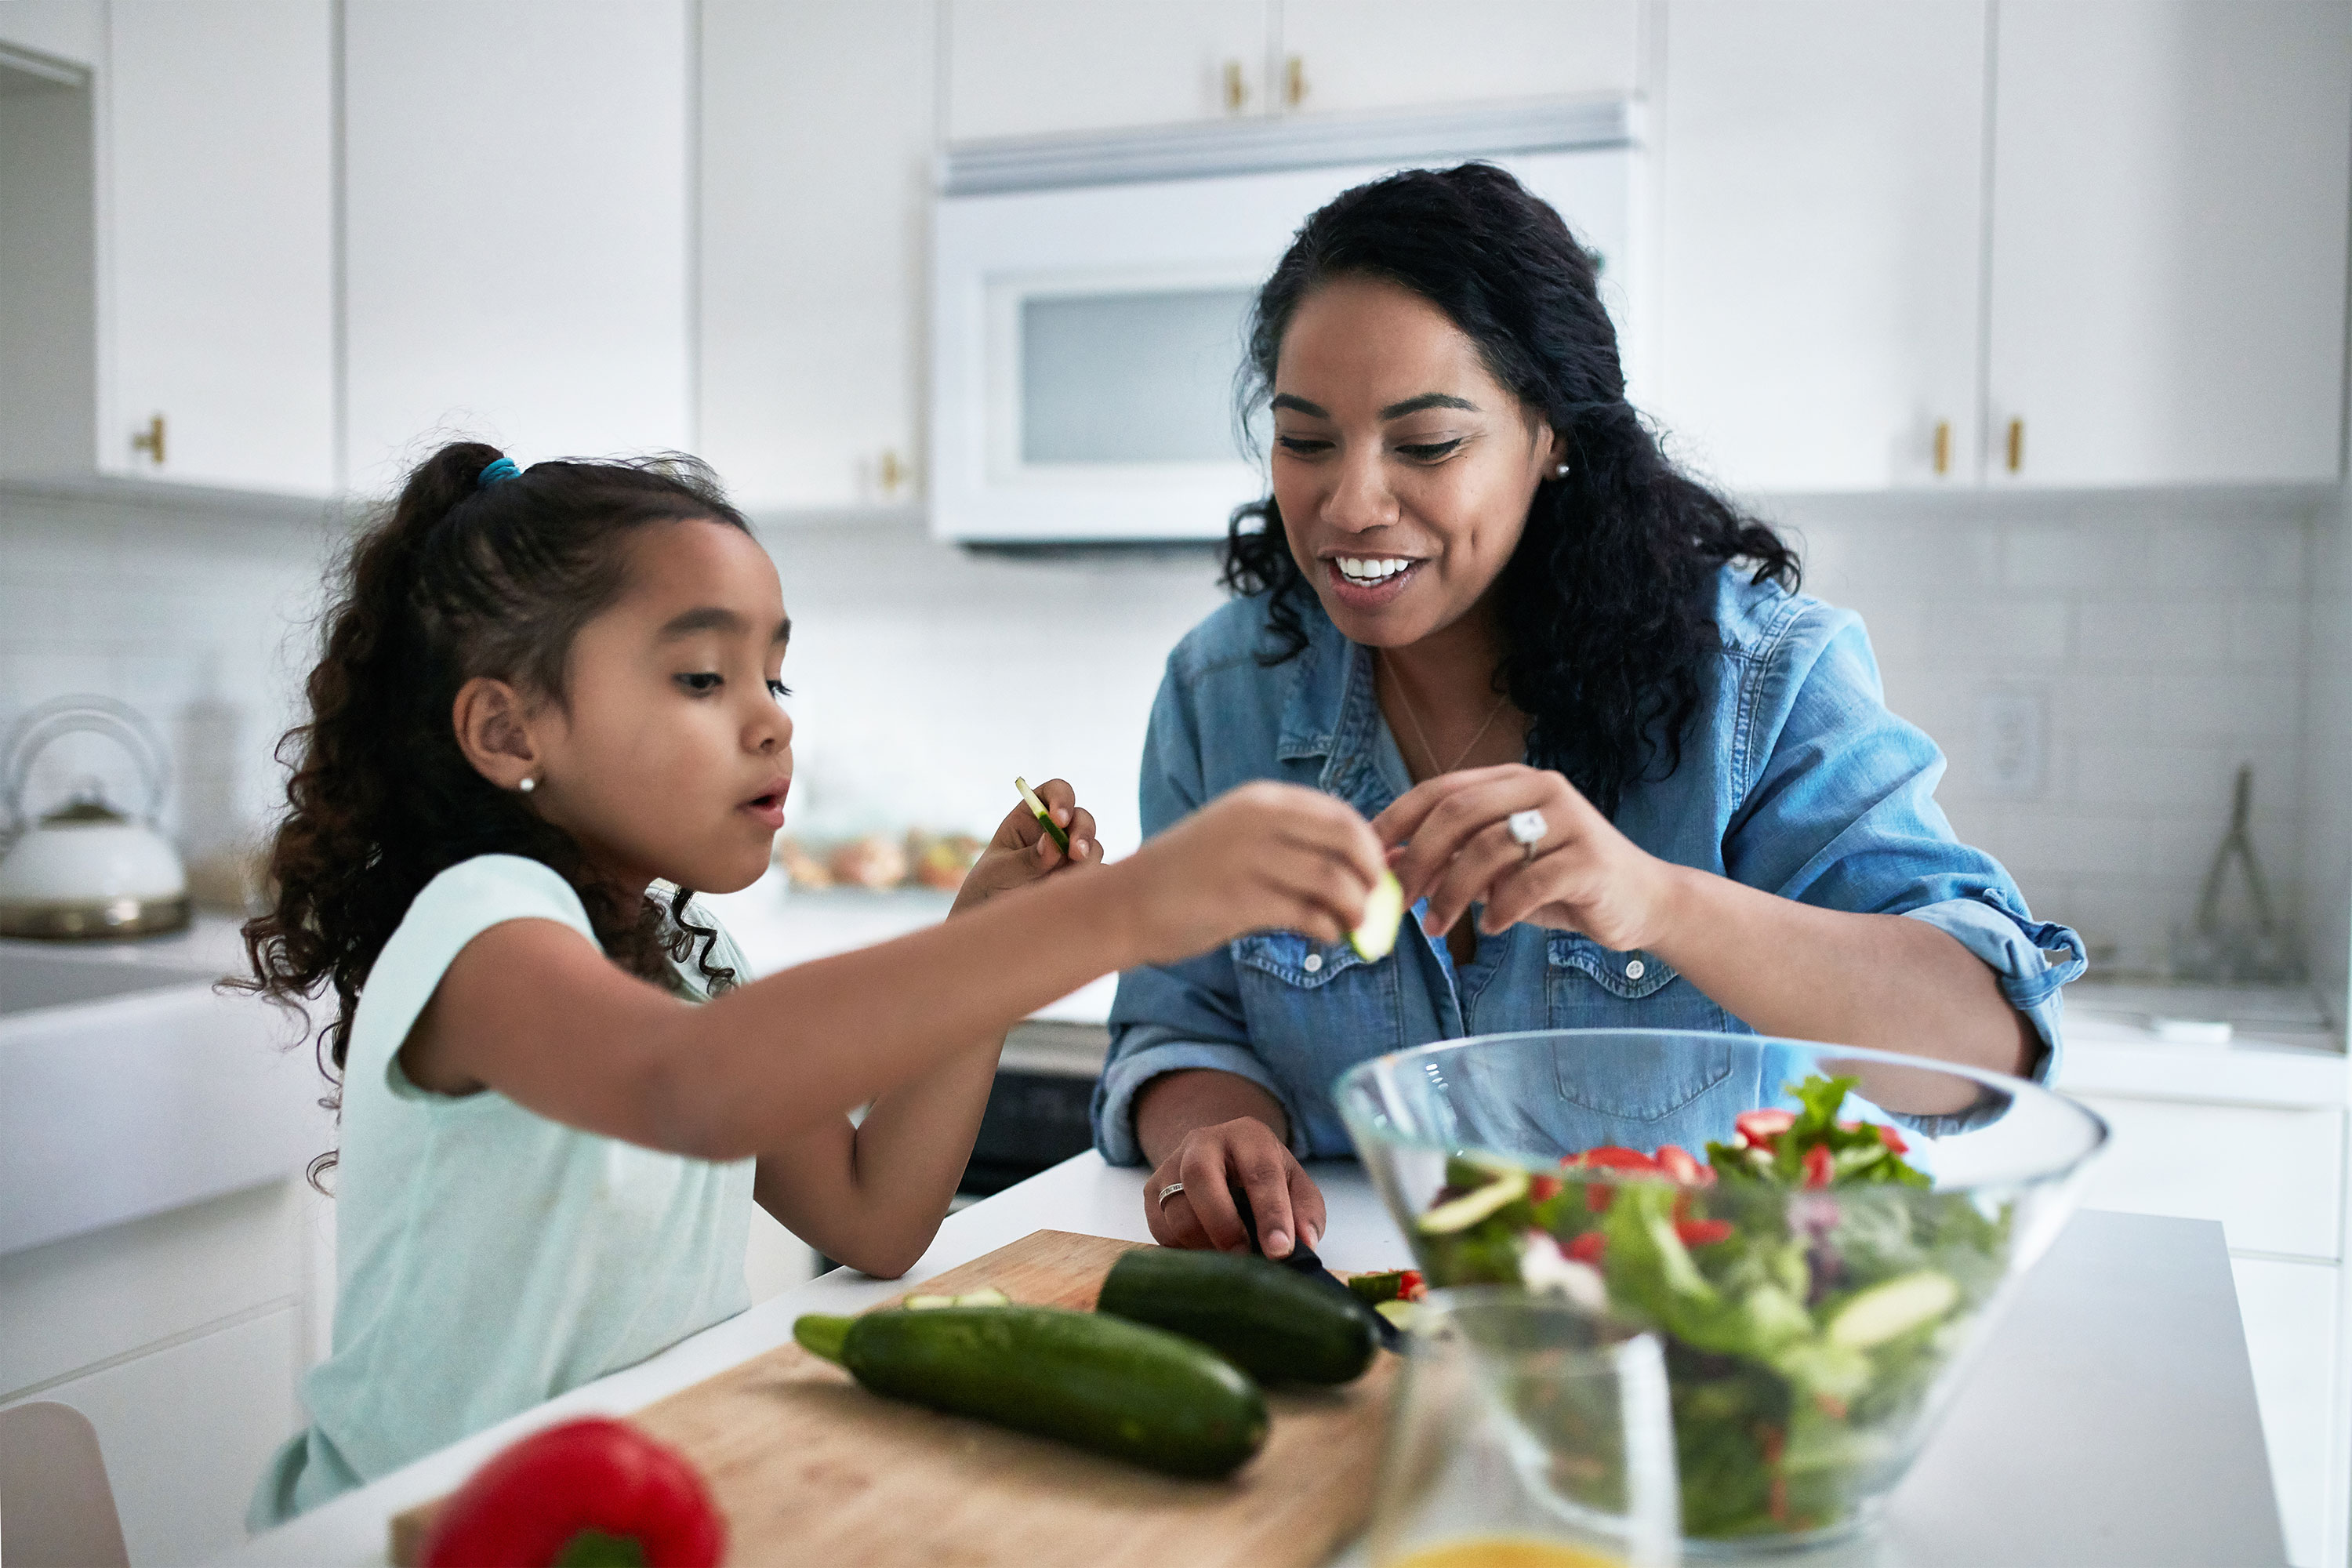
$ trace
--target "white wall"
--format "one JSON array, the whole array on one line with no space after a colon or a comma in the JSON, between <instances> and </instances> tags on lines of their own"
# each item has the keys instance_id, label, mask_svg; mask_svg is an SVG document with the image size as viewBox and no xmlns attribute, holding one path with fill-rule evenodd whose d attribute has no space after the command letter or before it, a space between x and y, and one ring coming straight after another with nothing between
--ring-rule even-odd
<instances>
[{"instance_id":1,"label":"white wall","mask_svg":"<svg viewBox=\"0 0 2352 1568\"><path fill-rule=\"evenodd\" d=\"M2337 802L2347 742L2346 658L2323 661L2308 741L2304 719L2305 643L2321 632L2351 646L2343 515L2293 495L2181 492L2089 498L1846 499L1777 503L1768 510L1802 537L1811 591L1864 613L1885 668L1890 704L1938 739L1953 764L1939 796L1958 829L2011 867L2037 912L2078 925L2111 965L2160 964L2171 922L2187 917L2227 818L2230 776L2242 760L2256 766L2257 852L2287 900L2300 897L2307 866L2325 889L2314 921L2340 972L2350 826ZM791 829L816 837L912 825L986 831L1012 804L1011 777L1069 776L1097 811L1112 854L1135 845L1134 763L1167 649L1220 599L1206 553L1047 561L970 556L932 543L910 518L766 530L796 629L787 667L800 763ZM264 821L276 797L268 746L290 713L331 530L295 514L168 513L0 497L0 720L57 691L97 689L139 704L163 723L182 752L172 823L192 847L211 847ZM2040 780L2020 795L1994 786L1987 695L1999 690L2047 715ZM44 768L44 788L113 764L94 743Z\"/></svg>"}]
</instances>

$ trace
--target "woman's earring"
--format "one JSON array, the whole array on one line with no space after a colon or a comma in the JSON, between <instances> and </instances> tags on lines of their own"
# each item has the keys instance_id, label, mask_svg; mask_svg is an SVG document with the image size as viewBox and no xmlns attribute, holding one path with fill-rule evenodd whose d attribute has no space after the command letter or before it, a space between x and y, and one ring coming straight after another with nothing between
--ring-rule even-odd
<instances>
[{"instance_id":1,"label":"woman's earring","mask_svg":"<svg viewBox=\"0 0 2352 1568\"><path fill-rule=\"evenodd\" d=\"M535 790L536 784L535 776L526 775L519 783L517 787L520 793L528 795Z\"/></svg>"},{"instance_id":2,"label":"woman's earring","mask_svg":"<svg viewBox=\"0 0 2352 1568\"><path fill-rule=\"evenodd\" d=\"M1570 465L1564 460L1556 465L1553 470L1553 478L1558 479L1563 479L1570 473Z\"/></svg>"}]
</instances>

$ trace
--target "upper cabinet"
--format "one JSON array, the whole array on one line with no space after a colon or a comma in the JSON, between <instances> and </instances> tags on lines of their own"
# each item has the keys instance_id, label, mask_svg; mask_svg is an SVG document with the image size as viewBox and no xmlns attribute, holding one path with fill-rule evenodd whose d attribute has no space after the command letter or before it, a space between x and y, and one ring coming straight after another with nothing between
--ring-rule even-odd
<instances>
[{"instance_id":1,"label":"upper cabinet","mask_svg":"<svg viewBox=\"0 0 2352 1568\"><path fill-rule=\"evenodd\" d=\"M702 0L701 21L699 446L740 503L759 510L907 503L917 494L916 455L921 450L922 306L935 104L932 0Z\"/></svg>"},{"instance_id":2,"label":"upper cabinet","mask_svg":"<svg viewBox=\"0 0 2352 1568\"><path fill-rule=\"evenodd\" d=\"M587 9L567 0L342 0L344 43L348 483L360 490L383 490L434 442L468 434L513 449L520 459L691 447L693 440L689 205L690 22L688 0L604 0Z\"/></svg>"},{"instance_id":3,"label":"upper cabinet","mask_svg":"<svg viewBox=\"0 0 2352 1568\"><path fill-rule=\"evenodd\" d=\"M1667 0L1664 61L1660 413L1685 455L1727 484L1800 492L1915 485L2126 486L2333 480L2338 473L2344 362L2347 193L2352 186L2352 6L2203 0L1919 0L1899 7L1836 0L1759 8L1714 0Z\"/></svg>"},{"instance_id":4,"label":"upper cabinet","mask_svg":"<svg viewBox=\"0 0 2352 1568\"><path fill-rule=\"evenodd\" d=\"M1241 116L1330 110L1359 111L1507 98L1632 91L1637 83L1642 7L1637 0L1454 0L1440 16L1418 0L1185 0L1185 4L1136 4L1131 0L946 0L944 88L947 141L1124 129Z\"/></svg>"},{"instance_id":5,"label":"upper cabinet","mask_svg":"<svg viewBox=\"0 0 2352 1568\"><path fill-rule=\"evenodd\" d=\"M103 90L109 180L101 196L105 290L100 294L98 464L102 472L250 489L326 494L335 487L331 5L326 0L110 0L109 67Z\"/></svg>"},{"instance_id":6,"label":"upper cabinet","mask_svg":"<svg viewBox=\"0 0 2352 1568\"><path fill-rule=\"evenodd\" d=\"M2340 4L2244 4L2242 0L2001 0L1998 12L1988 338L1989 474L1996 483L2041 487L2336 479L2338 473L2345 334L2347 202L2352 172L2352 7Z\"/></svg>"},{"instance_id":7,"label":"upper cabinet","mask_svg":"<svg viewBox=\"0 0 2352 1568\"><path fill-rule=\"evenodd\" d=\"M1860 489L1951 482L1976 470L1986 8L1982 1L1816 0L1763 7L1746 0L1675 0L1666 13L1658 389L1653 400L1683 460L1746 489Z\"/></svg>"}]
</instances>

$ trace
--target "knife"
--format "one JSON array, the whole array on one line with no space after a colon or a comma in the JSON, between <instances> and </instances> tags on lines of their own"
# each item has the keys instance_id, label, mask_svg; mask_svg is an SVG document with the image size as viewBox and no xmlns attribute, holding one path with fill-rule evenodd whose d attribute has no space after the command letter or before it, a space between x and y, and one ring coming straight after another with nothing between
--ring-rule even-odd
<instances>
[{"instance_id":1,"label":"knife","mask_svg":"<svg viewBox=\"0 0 2352 1568\"><path fill-rule=\"evenodd\" d=\"M1322 1264L1316 1251L1302 1237L1294 1237L1291 1251L1284 1258L1268 1260L1335 1289L1373 1323L1382 1347L1392 1352L1402 1350L1402 1336L1397 1327L1361 1299ZM1253 1251L1264 1256L1255 1217L1245 1193L1235 1187L1231 1193Z\"/></svg>"}]
</instances>

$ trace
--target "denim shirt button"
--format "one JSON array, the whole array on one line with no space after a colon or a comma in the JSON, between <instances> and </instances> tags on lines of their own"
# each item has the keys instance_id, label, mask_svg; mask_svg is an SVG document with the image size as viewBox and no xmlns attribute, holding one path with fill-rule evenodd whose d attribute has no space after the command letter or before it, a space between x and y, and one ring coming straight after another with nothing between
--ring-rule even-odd
<instances>
[{"instance_id":1,"label":"denim shirt button","mask_svg":"<svg viewBox=\"0 0 2352 1568\"><path fill-rule=\"evenodd\" d=\"M1646 971L1646 965L1641 959L1635 958L1628 961L1624 968L1624 973L1627 979L1637 981L1643 977Z\"/></svg>"},{"instance_id":2,"label":"denim shirt button","mask_svg":"<svg viewBox=\"0 0 2352 1568\"><path fill-rule=\"evenodd\" d=\"M1323 959L1320 953L1309 952L1301 960L1301 967L1308 973L1318 973L1323 965Z\"/></svg>"}]
</instances>

